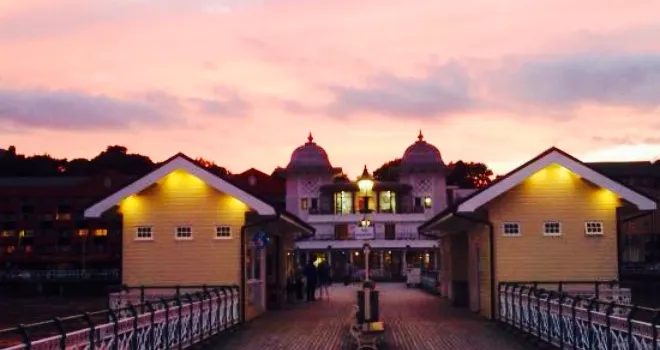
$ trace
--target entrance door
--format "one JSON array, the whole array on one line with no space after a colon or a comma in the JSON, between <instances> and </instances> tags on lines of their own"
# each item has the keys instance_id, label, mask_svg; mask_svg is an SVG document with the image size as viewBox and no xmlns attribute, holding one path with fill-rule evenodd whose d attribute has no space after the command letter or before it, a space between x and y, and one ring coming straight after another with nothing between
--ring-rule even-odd
<instances>
[{"instance_id":1,"label":"entrance door","mask_svg":"<svg viewBox=\"0 0 660 350\"><path fill-rule=\"evenodd\" d=\"M281 284L282 275L281 270L281 266L282 254L280 237L274 235L270 237L270 241L267 247L266 258L266 309L276 309L281 306L283 295L282 296L283 287Z\"/></svg>"}]
</instances>

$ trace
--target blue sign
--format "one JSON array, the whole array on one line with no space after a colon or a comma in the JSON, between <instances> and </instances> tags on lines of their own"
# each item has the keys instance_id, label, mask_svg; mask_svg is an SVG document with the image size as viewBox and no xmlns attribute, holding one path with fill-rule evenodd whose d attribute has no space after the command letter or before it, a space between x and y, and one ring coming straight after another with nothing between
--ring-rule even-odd
<instances>
[{"instance_id":1,"label":"blue sign","mask_svg":"<svg viewBox=\"0 0 660 350\"><path fill-rule=\"evenodd\" d=\"M265 232L262 231L255 233L252 238L252 242L254 246L257 250L261 250L265 248L268 245L269 239L268 235Z\"/></svg>"}]
</instances>

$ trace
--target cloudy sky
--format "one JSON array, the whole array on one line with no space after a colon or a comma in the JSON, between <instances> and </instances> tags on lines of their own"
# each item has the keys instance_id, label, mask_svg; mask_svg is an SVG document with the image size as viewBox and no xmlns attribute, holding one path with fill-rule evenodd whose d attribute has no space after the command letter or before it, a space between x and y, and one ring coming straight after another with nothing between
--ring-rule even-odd
<instances>
[{"instance_id":1,"label":"cloudy sky","mask_svg":"<svg viewBox=\"0 0 660 350\"><path fill-rule=\"evenodd\" d=\"M268 172L288 162L291 151L305 141L309 130L330 155L331 162L355 176L365 163L372 169L400 155L422 129L428 141L439 147L446 162L461 159L487 162L497 173L504 173L554 144L584 160L657 159L660 152L660 0L476 0L457 2L431 0L23 0L0 2L0 147L16 145L20 153L50 153L62 157L93 156L109 144L120 144L160 161L179 151L194 157L203 156L236 172L255 166Z\"/></svg>"}]
</instances>

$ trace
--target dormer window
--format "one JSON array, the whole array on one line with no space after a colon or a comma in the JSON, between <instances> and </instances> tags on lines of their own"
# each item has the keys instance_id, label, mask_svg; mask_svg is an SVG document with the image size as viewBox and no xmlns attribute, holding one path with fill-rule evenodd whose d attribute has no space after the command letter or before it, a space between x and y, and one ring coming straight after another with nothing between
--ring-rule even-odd
<instances>
[{"instance_id":1,"label":"dormer window","mask_svg":"<svg viewBox=\"0 0 660 350\"><path fill-rule=\"evenodd\" d=\"M301 210L308 210L309 206L308 198L302 198L300 204L301 202L300 206Z\"/></svg>"},{"instance_id":2,"label":"dormer window","mask_svg":"<svg viewBox=\"0 0 660 350\"><path fill-rule=\"evenodd\" d=\"M379 204L380 212L387 213L396 213L396 193L393 191L383 191L379 193Z\"/></svg>"}]
</instances>

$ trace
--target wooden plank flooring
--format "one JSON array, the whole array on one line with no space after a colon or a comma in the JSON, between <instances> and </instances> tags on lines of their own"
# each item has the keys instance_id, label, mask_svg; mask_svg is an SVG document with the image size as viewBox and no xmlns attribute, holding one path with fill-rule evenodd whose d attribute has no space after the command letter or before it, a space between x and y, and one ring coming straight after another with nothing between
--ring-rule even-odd
<instances>
[{"instance_id":1,"label":"wooden plank flooring","mask_svg":"<svg viewBox=\"0 0 660 350\"><path fill-rule=\"evenodd\" d=\"M385 349L398 350L450 349L455 350L521 350L534 349L533 346L504 332L495 325L463 309L452 308L442 299L417 289L408 289L402 284L379 284L376 288L380 291L381 319L386 322L387 332ZM270 350L285 349L296 350L355 349L355 345L348 335L347 325L349 310L355 302L355 287L345 287L341 285L336 285L331 288L329 301L323 300L299 305L287 310L273 311L251 322L241 330L207 347L211 349L235 350Z\"/></svg>"}]
</instances>

